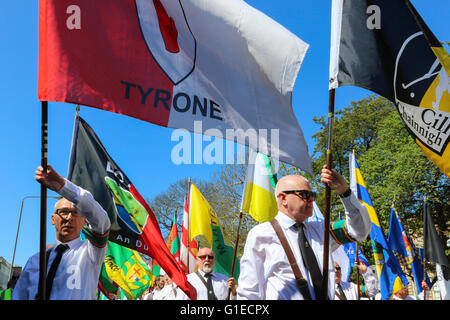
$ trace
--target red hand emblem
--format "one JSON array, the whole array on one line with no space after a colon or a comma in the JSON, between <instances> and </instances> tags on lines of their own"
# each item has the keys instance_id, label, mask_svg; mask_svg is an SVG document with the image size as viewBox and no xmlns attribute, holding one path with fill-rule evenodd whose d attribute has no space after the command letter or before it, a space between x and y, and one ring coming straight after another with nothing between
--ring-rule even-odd
<instances>
[{"instance_id":1,"label":"red hand emblem","mask_svg":"<svg viewBox=\"0 0 450 320\"><path fill-rule=\"evenodd\" d=\"M180 51L177 41L178 32L175 25L173 18L169 17L165 9L160 0L153 0L156 11L158 18L160 30L162 36L165 44L166 50L173 53L176 53Z\"/></svg>"}]
</instances>

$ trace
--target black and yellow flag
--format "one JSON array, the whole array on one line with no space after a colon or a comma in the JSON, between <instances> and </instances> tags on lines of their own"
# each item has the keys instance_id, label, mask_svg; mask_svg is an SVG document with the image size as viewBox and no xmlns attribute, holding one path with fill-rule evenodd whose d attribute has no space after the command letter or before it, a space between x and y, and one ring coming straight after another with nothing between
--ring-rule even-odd
<instances>
[{"instance_id":1,"label":"black and yellow flag","mask_svg":"<svg viewBox=\"0 0 450 320\"><path fill-rule=\"evenodd\" d=\"M449 55L432 33L412 5L408 0L333 0L330 60L330 89L346 85L358 86L373 91L394 102L406 128L428 158L436 164L445 175L450 176L450 108Z\"/></svg>"}]
</instances>

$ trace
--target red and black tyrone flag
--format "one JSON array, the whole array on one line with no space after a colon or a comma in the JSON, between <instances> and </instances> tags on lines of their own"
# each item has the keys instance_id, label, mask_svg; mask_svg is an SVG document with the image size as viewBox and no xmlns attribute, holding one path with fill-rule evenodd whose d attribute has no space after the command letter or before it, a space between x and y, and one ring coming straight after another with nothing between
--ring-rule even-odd
<instances>
[{"instance_id":1,"label":"red and black tyrone flag","mask_svg":"<svg viewBox=\"0 0 450 320\"><path fill-rule=\"evenodd\" d=\"M432 34L410 2L406 0L333 0L330 63L330 89L346 85L358 86L375 92L390 100L395 104L405 126L427 157L437 165L446 175L450 177L450 149L448 145L450 138L450 91L449 74L450 70L448 55Z\"/></svg>"}]
</instances>

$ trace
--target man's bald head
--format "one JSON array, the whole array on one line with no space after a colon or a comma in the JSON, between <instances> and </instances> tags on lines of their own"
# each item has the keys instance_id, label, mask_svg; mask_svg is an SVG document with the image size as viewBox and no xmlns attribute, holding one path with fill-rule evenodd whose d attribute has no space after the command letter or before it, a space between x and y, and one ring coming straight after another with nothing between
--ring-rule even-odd
<instances>
[{"instance_id":1,"label":"man's bald head","mask_svg":"<svg viewBox=\"0 0 450 320\"><path fill-rule=\"evenodd\" d=\"M305 200L296 193L285 193L284 191L304 190L311 191L311 187L307 179L298 175L290 175L282 177L278 182L275 189L275 193L279 211L285 214L297 222L304 222L308 217L312 216L313 208L313 203L312 198Z\"/></svg>"},{"instance_id":2,"label":"man's bald head","mask_svg":"<svg viewBox=\"0 0 450 320\"><path fill-rule=\"evenodd\" d=\"M303 176L297 175L287 175L278 180L275 190L275 195L277 199L277 204L278 202L278 196L281 191L288 190L298 190L299 188L303 188L306 184L310 189L309 185L309 181L305 178Z\"/></svg>"}]
</instances>

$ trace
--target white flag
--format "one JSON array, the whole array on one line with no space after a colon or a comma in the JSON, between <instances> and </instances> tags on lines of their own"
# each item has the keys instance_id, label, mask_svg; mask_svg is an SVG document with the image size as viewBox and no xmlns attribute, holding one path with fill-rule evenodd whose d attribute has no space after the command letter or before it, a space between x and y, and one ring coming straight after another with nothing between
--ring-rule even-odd
<instances>
[{"instance_id":1,"label":"white flag","mask_svg":"<svg viewBox=\"0 0 450 320\"><path fill-rule=\"evenodd\" d=\"M189 215L189 210L186 197L185 196L184 205L183 217L182 230L182 234L180 246L180 263L187 274L197 271L196 255L198 252L198 246L194 238L189 242L189 226L190 222Z\"/></svg>"},{"instance_id":2,"label":"white flag","mask_svg":"<svg viewBox=\"0 0 450 320\"><path fill-rule=\"evenodd\" d=\"M168 127L175 128L184 128L190 131L218 137L237 142L277 159L312 173L312 167L307 145L291 104L293 87L302 62L308 48L306 43L272 19L240 0L219 0L197 1L182 1L188 23L197 42L197 55L194 69L188 77L173 88L173 97L185 93L193 92L202 102L205 97L217 110L211 118L211 109L206 117L200 115L200 109L195 113L191 110L184 112L170 112ZM180 97L181 111L188 101ZM140 0L137 4L148 1ZM174 0L166 1L167 5Z\"/></svg>"},{"instance_id":3,"label":"white flag","mask_svg":"<svg viewBox=\"0 0 450 320\"><path fill-rule=\"evenodd\" d=\"M447 280L445 279L443 274L441 265L437 264L436 265L436 272L438 280L440 291L442 301L443 300L450 300L450 280Z\"/></svg>"}]
</instances>

